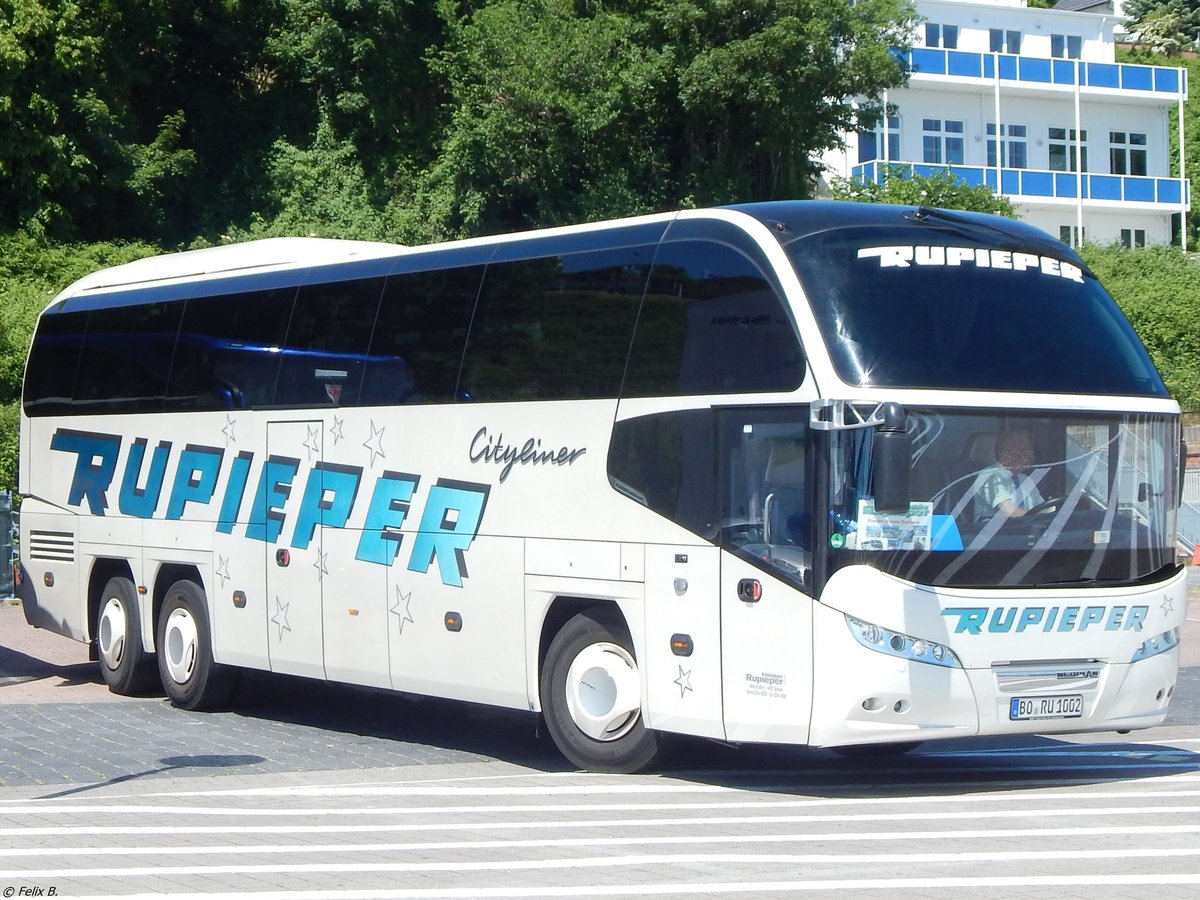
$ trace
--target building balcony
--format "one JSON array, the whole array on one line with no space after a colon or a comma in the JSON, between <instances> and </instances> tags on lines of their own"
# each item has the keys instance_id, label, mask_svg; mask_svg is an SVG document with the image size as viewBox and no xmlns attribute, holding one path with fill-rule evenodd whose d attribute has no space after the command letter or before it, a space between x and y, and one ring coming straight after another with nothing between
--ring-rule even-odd
<instances>
[{"instance_id":1,"label":"building balcony","mask_svg":"<svg viewBox=\"0 0 1200 900\"><path fill-rule=\"evenodd\" d=\"M886 169L894 177L931 176L948 171L963 183L972 186L985 185L1013 200L1024 203L1044 203L1054 205L1082 200L1092 205L1116 206L1134 204L1141 209L1170 213L1180 212L1181 206L1190 210L1190 184L1187 178L1098 174L1029 169L999 169L1000 184L997 190L997 169L993 167L925 164L910 162L893 162L886 164L878 160L854 166L851 171L852 179L882 185Z\"/></svg>"},{"instance_id":2,"label":"building balcony","mask_svg":"<svg viewBox=\"0 0 1200 900\"><path fill-rule=\"evenodd\" d=\"M1188 97L1187 69L1124 63L1104 63L929 48L915 48L898 55L915 77L937 76L955 81L965 87L993 86L997 79L1007 86L1043 93L1073 92L1077 83L1082 93L1119 93L1124 98L1148 98L1158 103L1177 102Z\"/></svg>"}]
</instances>

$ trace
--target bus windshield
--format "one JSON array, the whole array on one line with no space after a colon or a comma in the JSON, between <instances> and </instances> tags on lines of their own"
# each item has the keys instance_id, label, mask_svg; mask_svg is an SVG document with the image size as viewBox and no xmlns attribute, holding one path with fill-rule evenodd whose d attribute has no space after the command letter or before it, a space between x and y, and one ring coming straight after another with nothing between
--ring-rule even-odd
<instances>
[{"instance_id":1,"label":"bus windshield","mask_svg":"<svg viewBox=\"0 0 1200 900\"><path fill-rule=\"evenodd\" d=\"M912 503L905 515L877 515L870 494L872 428L831 431L829 479L830 512L821 544L828 549L828 571L861 562L921 584L953 586L1060 586L1091 583L1131 584L1147 579L1174 564L1173 539L1178 496L1173 471L1180 440L1174 417L1136 414L1084 414L934 409L908 411L908 430L913 439Z\"/></svg>"},{"instance_id":2,"label":"bus windshield","mask_svg":"<svg viewBox=\"0 0 1200 900\"><path fill-rule=\"evenodd\" d=\"M1127 395L1167 397L1167 391L1141 344L1117 306L1096 279L1068 259L1067 249L1047 241L1034 248L996 230L950 224L929 225L915 236L912 227L876 226L836 229L792 241L787 250L810 301L840 379L851 385L998 391Z\"/></svg>"}]
</instances>

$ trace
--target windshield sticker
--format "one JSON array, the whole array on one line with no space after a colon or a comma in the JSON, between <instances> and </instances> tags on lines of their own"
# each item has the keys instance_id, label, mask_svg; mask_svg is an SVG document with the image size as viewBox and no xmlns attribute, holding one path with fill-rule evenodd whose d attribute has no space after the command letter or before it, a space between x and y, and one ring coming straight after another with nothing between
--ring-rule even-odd
<instances>
[{"instance_id":1,"label":"windshield sticker","mask_svg":"<svg viewBox=\"0 0 1200 900\"><path fill-rule=\"evenodd\" d=\"M927 502L912 503L906 514L887 514L877 513L872 499L859 500L857 521L856 544L858 550L921 550L929 548L932 519L932 504Z\"/></svg>"},{"instance_id":2,"label":"windshield sticker","mask_svg":"<svg viewBox=\"0 0 1200 900\"><path fill-rule=\"evenodd\" d=\"M857 259L878 259L880 268L907 268L912 266L959 267L963 265L1020 272L1033 271L1047 276L1063 278L1083 285L1084 281L1082 269L1070 263L1046 256L1036 254L984 248L920 245L896 245L860 248L857 253Z\"/></svg>"}]
</instances>

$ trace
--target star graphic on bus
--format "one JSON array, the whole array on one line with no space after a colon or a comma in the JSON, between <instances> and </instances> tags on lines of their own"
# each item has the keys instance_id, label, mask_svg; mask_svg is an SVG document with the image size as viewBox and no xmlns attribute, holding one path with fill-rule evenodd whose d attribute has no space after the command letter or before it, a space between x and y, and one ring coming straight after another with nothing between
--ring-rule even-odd
<instances>
[{"instance_id":1,"label":"star graphic on bus","mask_svg":"<svg viewBox=\"0 0 1200 900\"><path fill-rule=\"evenodd\" d=\"M222 432L225 436L226 440L226 446L232 443L237 443L236 432L236 421L232 416L227 414L225 426L222 428Z\"/></svg>"},{"instance_id":2,"label":"star graphic on bus","mask_svg":"<svg viewBox=\"0 0 1200 900\"><path fill-rule=\"evenodd\" d=\"M330 436L332 437L335 446L344 438L343 431L344 419L334 416L332 425L329 430Z\"/></svg>"},{"instance_id":3,"label":"star graphic on bus","mask_svg":"<svg viewBox=\"0 0 1200 900\"><path fill-rule=\"evenodd\" d=\"M399 624L400 632L402 635L405 622L416 624L410 613L411 593L402 593L401 589L398 585L396 588L396 604L391 608L390 612L399 618ZM403 609L400 608L403 603Z\"/></svg>"},{"instance_id":4,"label":"star graphic on bus","mask_svg":"<svg viewBox=\"0 0 1200 900\"><path fill-rule=\"evenodd\" d=\"M277 611L270 621L278 626L279 632L278 638L281 642L284 631L290 631L292 630L288 621L287 614L290 603L284 603L276 596Z\"/></svg>"},{"instance_id":5,"label":"star graphic on bus","mask_svg":"<svg viewBox=\"0 0 1200 900\"><path fill-rule=\"evenodd\" d=\"M691 670L684 670L680 664L678 677L673 682L680 688L681 694L681 699L684 697L685 693L693 691L690 681L691 675Z\"/></svg>"},{"instance_id":6,"label":"star graphic on bus","mask_svg":"<svg viewBox=\"0 0 1200 900\"><path fill-rule=\"evenodd\" d=\"M224 588L226 583L231 579L228 569L229 559L218 554L218 564L215 570L215 575L221 582L221 587Z\"/></svg>"},{"instance_id":7,"label":"star graphic on bus","mask_svg":"<svg viewBox=\"0 0 1200 900\"><path fill-rule=\"evenodd\" d=\"M307 430L307 437L303 444L308 452L308 459L311 460L314 454L320 455L320 427L310 427L306 426Z\"/></svg>"},{"instance_id":8,"label":"star graphic on bus","mask_svg":"<svg viewBox=\"0 0 1200 900\"><path fill-rule=\"evenodd\" d=\"M313 565L317 572L318 581L323 582L323 576L330 573L327 567L328 552L322 552L318 550L316 560Z\"/></svg>"},{"instance_id":9,"label":"star graphic on bus","mask_svg":"<svg viewBox=\"0 0 1200 900\"><path fill-rule=\"evenodd\" d=\"M1173 599L1169 596L1164 596L1161 606L1165 616L1169 616L1173 611Z\"/></svg>"},{"instance_id":10,"label":"star graphic on bus","mask_svg":"<svg viewBox=\"0 0 1200 900\"><path fill-rule=\"evenodd\" d=\"M363 443L364 447L371 451L371 456L370 465L373 466L377 457L386 458L382 444L382 439L384 430L383 426L376 430L372 419L370 423L371 437Z\"/></svg>"}]
</instances>

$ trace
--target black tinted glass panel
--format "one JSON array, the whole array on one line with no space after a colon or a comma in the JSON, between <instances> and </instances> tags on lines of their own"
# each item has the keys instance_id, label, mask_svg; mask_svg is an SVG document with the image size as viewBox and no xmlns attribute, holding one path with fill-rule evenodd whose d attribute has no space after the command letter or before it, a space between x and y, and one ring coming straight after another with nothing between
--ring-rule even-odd
<instances>
[{"instance_id":1,"label":"black tinted glass panel","mask_svg":"<svg viewBox=\"0 0 1200 900\"><path fill-rule=\"evenodd\" d=\"M618 396L637 312L654 247L641 246L490 265L486 274L467 349L460 388L472 399L488 401L606 398Z\"/></svg>"},{"instance_id":2,"label":"black tinted glass panel","mask_svg":"<svg viewBox=\"0 0 1200 900\"><path fill-rule=\"evenodd\" d=\"M226 409L269 405L273 398L280 356L296 292L295 287L272 290L196 298L187 301L179 333L169 389L168 408L187 409Z\"/></svg>"},{"instance_id":3,"label":"black tinted glass panel","mask_svg":"<svg viewBox=\"0 0 1200 900\"><path fill-rule=\"evenodd\" d=\"M179 322L183 304L177 301L97 309L90 311L75 383L73 411L78 413L131 412L157 412L162 410Z\"/></svg>"},{"instance_id":4,"label":"black tinted glass panel","mask_svg":"<svg viewBox=\"0 0 1200 900\"><path fill-rule=\"evenodd\" d=\"M364 370L368 362L368 350L384 281L381 277L303 286L297 295L286 340L280 354L279 373L274 399L274 406L359 406ZM379 360L381 366L391 365L396 371L398 383L406 380L403 363L398 360Z\"/></svg>"},{"instance_id":5,"label":"black tinted glass panel","mask_svg":"<svg viewBox=\"0 0 1200 900\"><path fill-rule=\"evenodd\" d=\"M660 396L795 390L803 380L805 367L795 330L776 292L753 262L727 244L700 240L662 244L655 261L638 324L624 389L624 396Z\"/></svg>"},{"instance_id":6,"label":"black tinted glass panel","mask_svg":"<svg viewBox=\"0 0 1200 900\"><path fill-rule=\"evenodd\" d=\"M849 384L975 390L1166 396L1167 392L1141 344L1114 301L1095 279L1067 260L1068 251L1046 242L1036 247L1022 246L996 230L951 225L936 229L859 228L834 230L796 241L787 249L809 298L840 377Z\"/></svg>"},{"instance_id":7,"label":"black tinted glass panel","mask_svg":"<svg viewBox=\"0 0 1200 900\"><path fill-rule=\"evenodd\" d=\"M373 333L362 391L362 403L444 403L453 401L469 323L484 271L483 265L394 275L388 278Z\"/></svg>"},{"instance_id":8,"label":"black tinted glass panel","mask_svg":"<svg viewBox=\"0 0 1200 900\"><path fill-rule=\"evenodd\" d=\"M614 427L608 460L609 481L616 490L706 539L716 540L719 533L719 507L715 439L715 414L709 410L688 410L657 414L618 422Z\"/></svg>"},{"instance_id":9,"label":"black tinted glass panel","mask_svg":"<svg viewBox=\"0 0 1200 900\"><path fill-rule=\"evenodd\" d=\"M68 409L72 401L79 354L87 327L87 312L48 314L39 320L24 379L24 406L27 416L59 414Z\"/></svg>"}]
</instances>

